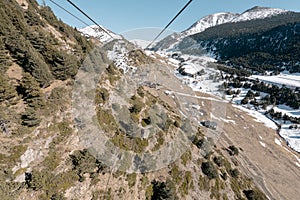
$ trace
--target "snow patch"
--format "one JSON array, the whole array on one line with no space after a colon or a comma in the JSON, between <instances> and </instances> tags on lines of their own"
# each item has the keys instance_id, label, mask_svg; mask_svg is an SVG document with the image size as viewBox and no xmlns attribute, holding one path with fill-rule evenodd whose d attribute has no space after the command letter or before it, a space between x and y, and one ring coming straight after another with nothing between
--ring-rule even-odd
<instances>
[{"instance_id":1,"label":"snow patch","mask_svg":"<svg viewBox=\"0 0 300 200\"><path fill-rule=\"evenodd\" d=\"M263 123L268 127L272 129L277 130L278 128L277 126L273 121L263 114L257 111L248 109L244 107L239 105L235 105L233 104L232 106L241 110L247 113L251 116L255 118L255 121L262 123Z\"/></svg>"},{"instance_id":2,"label":"snow patch","mask_svg":"<svg viewBox=\"0 0 300 200\"><path fill-rule=\"evenodd\" d=\"M281 141L279 139L275 138L275 143L280 146L282 146Z\"/></svg>"},{"instance_id":3,"label":"snow patch","mask_svg":"<svg viewBox=\"0 0 300 200\"><path fill-rule=\"evenodd\" d=\"M220 118L220 120L225 122L226 123L230 123L236 125L236 122L234 120L230 120L222 118Z\"/></svg>"},{"instance_id":4,"label":"snow patch","mask_svg":"<svg viewBox=\"0 0 300 200\"><path fill-rule=\"evenodd\" d=\"M260 144L264 147L266 147L266 144L260 141Z\"/></svg>"},{"instance_id":5,"label":"snow patch","mask_svg":"<svg viewBox=\"0 0 300 200\"><path fill-rule=\"evenodd\" d=\"M96 25L91 25L93 26L89 26L78 30L83 34L83 35L91 37L95 37L96 38L102 42L106 42L112 39L110 35L114 38L113 39L122 39L122 37L101 26L101 28L100 28ZM108 33L111 35L106 34ZM104 30L106 31L103 31Z\"/></svg>"},{"instance_id":6,"label":"snow patch","mask_svg":"<svg viewBox=\"0 0 300 200\"><path fill-rule=\"evenodd\" d=\"M23 8L27 10L28 8L28 2L25 0L16 0L19 5Z\"/></svg>"},{"instance_id":7,"label":"snow patch","mask_svg":"<svg viewBox=\"0 0 300 200\"><path fill-rule=\"evenodd\" d=\"M108 51L107 52L107 57L111 60L113 61L116 66L117 67L123 70L125 74L128 70L132 69L133 70L137 69L135 68L137 67L131 66L127 63L129 63L128 56L127 57L128 49L124 46L125 42L121 40L118 40L114 45L112 50Z\"/></svg>"},{"instance_id":8,"label":"snow patch","mask_svg":"<svg viewBox=\"0 0 300 200\"><path fill-rule=\"evenodd\" d=\"M177 77L182 80L182 82L190 87L195 91L199 91L204 93L213 94L218 96L222 96L222 94L220 94L219 88L221 77L218 69L216 69L212 67L208 67L208 63L216 62L217 61L213 58L207 55L199 56L181 55L181 58L185 60L182 62L177 70Z\"/></svg>"},{"instance_id":9,"label":"snow patch","mask_svg":"<svg viewBox=\"0 0 300 200\"><path fill-rule=\"evenodd\" d=\"M285 85L291 87L300 87L300 76L293 74L278 74L280 75L272 76L267 76L257 75L253 75L249 78L255 79L253 80L258 79L265 82L270 83L281 85Z\"/></svg>"},{"instance_id":10,"label":"snow patch","mask_svg":"<svg viewBox=\"0 0 300 200\"><path fill-rule=\"evenodd\" d=\"M285 124L287 125L282 125L281 129L279 133L282 138L284 138L287 143L288 147L289 146L296 151L300 153L300 130L298 129L289 129L289 126L291 125Z\"/></svg>"}]
</instances>

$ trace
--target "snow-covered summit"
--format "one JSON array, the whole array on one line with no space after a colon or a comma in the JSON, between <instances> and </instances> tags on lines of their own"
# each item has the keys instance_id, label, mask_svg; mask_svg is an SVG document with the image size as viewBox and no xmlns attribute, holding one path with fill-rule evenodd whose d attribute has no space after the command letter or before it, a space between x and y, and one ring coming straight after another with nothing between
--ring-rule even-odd
<instances>
[{"instance_id":1,"label":"snow-covered summit","mask_svg":"<svg viewBox=\"0 0 300 200\"><path fill-rule=\"evenodd\" d=\"M107 32L111 35L114 39L121 39L122 37L105 28L101 26L102 30L96 25L91 25L93 26L89 26L78 30L81 32L81 33L87 36L94 37L98 39L102 42L105 42L111 39L111 37L106 33ZM105 30L106 31L105 33L103 30Z\"/></svg>"},{"instance_id":2,"label":"snow-covered summit","mask_svg":"<svg viewBox=\"0 0 300 200\"><path fill-rule=\"evenodd\" d=\"M240 14L237 13L223 12L209 15L202 18L191 26L190 28L182 32L182 34L187 35L191 35L202 32L203 31L210 27L226 23L231 23L245 21L253 20L258 19L262 19L278 15L289 11L281 9L274 8L262 7L256 6Z\"/></svg>"},{"instance_id":3,"label":"snow-covered summit","mask_svg":"<svg viewBox=\"0 0 300 200\"><path fill-rule=\"evenodd\" d=\"M257 19L262 19L278 15L289 11L281 9L274 8L262 7L256 6L244 12L229 22L236 22L252 20Z\"/></svg>"},{"instance_id":4,"label":"snow-covered summit","mask_svg":"<svg viewBox=\"0 0 300 200\"><path fill-rule=\"evenodd\" d=\"M182 34L187 35L192 35L201 32L210 27L225 23L232 21L235 18L239 16L239 14L227 12L221 12L223 13L218 13L206 16L201 19L195 23L189 28L186 31L182 32Z\"/></svg>"}]
</instances>

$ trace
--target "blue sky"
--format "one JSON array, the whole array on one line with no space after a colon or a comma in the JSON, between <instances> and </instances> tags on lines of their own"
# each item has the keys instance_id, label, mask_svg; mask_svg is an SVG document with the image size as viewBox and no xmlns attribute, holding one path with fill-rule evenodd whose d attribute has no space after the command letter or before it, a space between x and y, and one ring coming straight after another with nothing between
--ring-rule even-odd
<instances>
[{"instance_id":1,"label":"blue sky","mask_svg":"<svg viewBox=\"0 0 300 200\"><path fill-rule=\"evenodd\" d=\"M149 27L154 27L163 28L188 1L189 0L91 0L87 1L81 0L71 0L76 4L100 24L116 33L121 33L135 29ZM190 5L174 23L170 27L171 30L178 31L182 31L186 29L199 19L209 14L220 12L236 12L240 13L254 6L264 6L285 9L300 12L300 0L194 0ZM58 8L48 0L45 0L46 4L51 7L57 16L65 22L72 26L80 28L85 26L68 14ZM89 24L93 24L83 16L65 0L53 0L65 8L84 20ZM42 2L42 0L38 0L38 2Z\"/></svg>"}]
</instances>

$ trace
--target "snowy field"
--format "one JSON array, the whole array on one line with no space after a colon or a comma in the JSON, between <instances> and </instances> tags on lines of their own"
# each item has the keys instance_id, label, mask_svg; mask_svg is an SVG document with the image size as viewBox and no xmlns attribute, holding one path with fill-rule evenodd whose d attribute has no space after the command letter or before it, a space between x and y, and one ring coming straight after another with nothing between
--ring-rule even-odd
<instances>
[{"instance_id":1,"label":"snowy field","mask_svg":"<svg viewBox=\"0 0 300 200\"><path fill-rule=\"evenodd\" d=\"M284 124L286 125L282 125L282 127L280 133L279 133L281 137L285 139L287 143L291 148L300 153L300 127L296 129L291 129L289 128L291 124Z\"/></svg>"},{"instance_id":2,"label":"snowy field","mask_svg":"<svg viewBox=\"0 0 300 200\"><path fill-rule=\"evenodd\" d=\"M284 114L282 115L286 114L287 116L294 117L300 117L300 109L293 109L288 106L284 105L279 105L275 107L274 106L274 111L276 112L280 112Z\"/></svg>"},{"instance_id":3,"label":"snowy field","mask_svg":"<svg viewBox=\"0 0 300 200\"><path fill-rule=\"evenodd\" d=\"M296 74L291 74L281 73L281 74L274 76L268 76L254 75L250 77L253 79L258 79L267 83L269 83L279 85L285 85L289 87L300 87L300 75Z\"/></svg>"}]
</instances>

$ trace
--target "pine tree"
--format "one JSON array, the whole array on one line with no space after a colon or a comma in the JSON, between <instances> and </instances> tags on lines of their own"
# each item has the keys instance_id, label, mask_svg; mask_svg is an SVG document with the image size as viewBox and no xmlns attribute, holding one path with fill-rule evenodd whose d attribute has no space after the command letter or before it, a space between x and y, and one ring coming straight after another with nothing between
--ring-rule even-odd
<instances>
[{"instance_id":1,"label":"pine tree","mask_svg":"<svg viewBox=\"0 0 300 200\"><path fill-rule=\"evenodd\" d=\"M3 73L7 70L7 68L10 64L10 60L8 55L8 51L5 49L5 45L3 41L3 37L0 37L0 72Z\"/></svg>"},{"instance_id":2,"label":"pine tree","mask_svg":"<svg viewBox=\"0 0 300 200\"><path fill-rule=\"evenodd\" d=\"M5 102L3 101L8 101L9 103L13 103L13 100L16 96L17 98L17 93L13 85L10 84L9 80L5 75L5 74L0 73L0 103Z\"/></svg>"},{"instance_id":3,"label":"pine tree","mask_svg":"<svg viewBox=\"0 0 300 200\"><path fill-rule=\"evenodd\" d=\"M37 126L41 121L41 120L37 114L34 108L28 107L24 110L26 111L22 114L21 120L22 118L22 125L26 126L31 127Z\"/></svg>"},{"instance_id":4,"label":"pine tree","mask_svg":"<svg viewBox=\"0 0 300 200\"><path fill-rule=\"evenodd\" d=\"M20 84L20 88L19 92L23 95L23 98L30 107L37 108L35 109L41 108L45 105L45 101L42 94L41 90L40 90L38 82L28 73L24 73L23 79L22 80Z\"/></svg>"}]
</instances>

